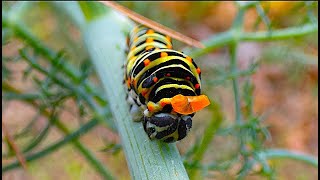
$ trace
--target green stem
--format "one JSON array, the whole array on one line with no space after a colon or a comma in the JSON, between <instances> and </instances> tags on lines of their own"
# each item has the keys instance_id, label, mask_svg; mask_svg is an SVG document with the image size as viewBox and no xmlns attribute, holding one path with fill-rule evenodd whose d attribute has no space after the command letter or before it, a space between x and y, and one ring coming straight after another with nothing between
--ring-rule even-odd
<instances>
[{"instance_id":1,"label":"green stem","mask_svg":"<svg viewBox=\"0 0 320 180\"><path fill-rule=\"evenodd\" d=\"M214 35L206 40L202 42L205 46L205 48L199 49L194 49L186 48L182 50L185 53L190 55L190 57L197 58L209 53L215 49L225 46L232 43L234 38L232 33L231 31L227 31L222 33Z\"/></svg>"},{"instance_id":2,"label":"green stem","mask_svg":"<svg viewBox=\"0 0 320 180\"><path fill-rule=\"evenodd\" d=\"M285 158L297 160L304 162L311 165L315 167L318 167L318 159L315 157L314 156L299 152L292 151L281 149L269 149L259 153L260 156L263 156L268 159L278 159Z\"/></svg>"},{"instance_id":3,"label":"green stem","mask_svg":"<svg viewBox=\"0 0 320 180\"><path fill-rule=\"evenodd\" d=\"M270 31L271 29L271 24L270 20L267 15L266 15L262 6L260 5L262 4L257 4L255 5L256 9L257 12L260 17L259 20L261 19L267 27L267 30Z\"/></svg>"},{"instance_id":4,"label":"green stem","mask_svg":"<svg viewBox=\"0 0 320 180\"><path fill-rule=\"evenodd\" d=\"M208 147L212 141L216 132L220 126L221 123L223 119L223 116L220 108L218 104L212 102L210 106L210 108L212 111L212 118L209 124L205 130L203 137L200 144L197 148L196 152L194 153L193 160L196 164L200 162L203 158L205 153L208 149ZM191 180L192 179L197 179L197 169L192 169L189 174Z\"/></svg>"},{"instance_id":5,"label":"green stem","mask_svg":"<svg viewBox=\"0 0 320 180\"><path fill-rule=\"evenodd\" d=\"M304 36L313 33L318 32L318 24L308 24L297 27L291 27L283 29L275 30L267 32L259 32L249 33L243 32L239 35L240 41L266 41L281 40ZM194 58L198 58L213 51L215 49L225 46L229 45L234 42L234 37L235 39L233 32L231 30L215 35L211 37L207 40L203 41L203 43L206 47L207 48L199 49L192 49L192 50L187 48L182 51L190 54L190 56Z\"/></svg>"},{"instance_id":6,"label":"green stem","mask_svg":"<svg viewBox=\"0 0 320 180\"><path fill-rule=\"evenodd\" d=\"M230 52L231 59L230 64L231 72L235 72L234 73L238 72L237 65L237 48L239 41L239 36L242 32L242 28L243 20L245 12L245 9L241 8L239 8L238 13L234 22L232 26L231 32L233 32L234 40L232 44L231 44L229 48ZM239 92L238 77L234 77L232 80L233 89L235 101L235 116L236 122L238 125L241 124L242 119L241 115L240 98Z\"/></svg>"},{"instance_id":7,"label":"green stem","mask_svg":"<svg viewBox=\"0 0 320 180\"><path fill-rule=\"evenodd\" d=\"M243 9L247 9L251 7L253 7L258 4L260 3L257 1L250 1L252 2L247 1L245 2L239 1L234 2L239 6L239 8Z\"/></svg>"},{"instance_id":8,"label":"green stem","mask_svg":"<svg viewBox=\"0 0 320 180\"><path fill-rule=\"evenodd\" d=\"M209 124L204 133L204 135L197 152L194 155L194 160L197 161L201 161L203 158L203 156L206 151L207 150L210 143L214 137L215 133L219 127L222 121L223 117L220 108L217 103L214 103L214 105L211 105L211 109L213 112L212 119Z\"/></svg>"},{"instance_id":9,"label":"green stem","mask_svg":"<svg viewBox=\"0 0 320 180\"><path fill-rule=\"evenodd\" d=\"M3 93L2 98L8 100L14 100L12 99L19 100L28 100L26 101L31 100L36 100L40 98L39 95L40 94L18 94L10 92L5 92L7 93ZM2 88L3 91L6 91L4 90L6 89Z\"/></svg>"},{"instance_id":10,"label":"green stem","mask_svg":"<svg viewBox=\"0 0 320 180\"><path fill-rule=\"evenodd\" d=\"M239 92L238 77L233 77L232 80L233 91L235 100L235 116L236 122L238 125L241 124L242 119L241 114L240 97ZM231 64L231 71L235 73L238 72L237 66L236 55L237 49L237 45L235 44L230 46Z\"/></svg>"},{"instance_id":11,"label":"green stem","mask_svg":"<svg viewBox=\"0 0 320 180\"><path fill-rule=\"evenodd\" d=\"M314 33L318 31L318 24L305 24L307 25L296 27L292 27L280 30L275 30L267 32L261 32L247 33L243 33L241 36L241 40L244 41L270 41L287 39L304 36L309 34Z\"/></svg>"},{"instance_id":12,"label":"green stem","mask_svg":"<svg viewBox=\"0 0 320 180\"><path fill-rule=\"evenodd\" d=\"M245 11L245 9L243 8L239 8L239 11L230 31L233 32L233 37L234 35L233 42L230 44L229 49L231 58L230 60L230 64L231 72L238 72L237 63L237 48L240 41L241 35L243 32L242 28ZM234 95L235 103L235 124L240 126L243 122L241 110L240 98L239 91L238 77L234 77L232 80L233 91ZM245 150L245 140L243 136L241 134L241 129L240 129L238 137L239 141L240 153L239 153L244 159L244 164L237 179L242 179L242 175L243 176L251 169L252 163L246 154L244 154Z\"/></svg>"}]
</instances>

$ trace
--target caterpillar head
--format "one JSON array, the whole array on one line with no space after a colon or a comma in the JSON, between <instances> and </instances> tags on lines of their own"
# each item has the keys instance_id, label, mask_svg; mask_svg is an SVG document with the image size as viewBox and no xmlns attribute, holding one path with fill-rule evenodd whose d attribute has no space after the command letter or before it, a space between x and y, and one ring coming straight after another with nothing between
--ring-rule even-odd
<instances>
[{"instance_id":1,"label":"caterpillar head","mask_svg":"<svg viewBox=\"0 0 320 180\"><path fill-rule=\"evenodd\" d=\"M158 139L168 143L178 141L186 137L192 126L192 117L188 115L183 115L181 116L175 115L168 113L161 113L157 114L152 115L154 116L148 117L144 116L143 125L145 131L151 140L152 139Z\"/></svg>"}]
</instances>

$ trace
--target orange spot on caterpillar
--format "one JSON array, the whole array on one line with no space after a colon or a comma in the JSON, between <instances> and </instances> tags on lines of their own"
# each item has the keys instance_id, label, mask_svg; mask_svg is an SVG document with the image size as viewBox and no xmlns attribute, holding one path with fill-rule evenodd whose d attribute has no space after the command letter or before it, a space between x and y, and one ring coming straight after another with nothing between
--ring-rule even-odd
<instances>
[{"instance_id":1,"label":"orange spot on caterpillar","mask_svg":"<svg viewBox=\"0 0 320 180\"><path fill-rule=\"evenodd\" d=\"M153 112L154 110L154 106L150 103L148 103L147 107L150 112Z\"/></svg>"},{"instance_id":2,"label":"orange spot on caterpillar","mask_svg":"<svg viewBox=\"0 0 320 180\"><path fill-rule=\"evenodd\" d=\"M137 82L136 79L132 79L134 80L132 82L135 87L137 86Z\"/></svg>"},{"instance_id":3,"label":"orange spot on caterpillar","mask_svg":"<svg viewBox=\"0 0 320 180\"><path fill-rule=\"evenodd\" d=\"M165 107L163 106L167 105L167 103L163 101L161 101L160 104L161 107Z\"/></svg>"},{"instance_id":4,"label":"orange spot on caterpillar","mask_svg":"<svg viewBox=\"0 0 320 180\"><path fill-rule=\"evenodd\" d=\"M158 79L157 77L154 77L153 80L155 83L159 80Z\"/></svg>"},{"instance_id":5,"label":"orange spot on caterpillar","mask_svg":"<svg viewBox=\"0 0 320 180\"><path fill-rule=\"evenodd\" d=\"M188 56L187 55L186 60L187 60L192 63L192 58Z\"/></svg>"},{"instance_id":6,"label":"orange spot on caterpillar","mask_svg":"<svg viewBox=\"0 0 320 180\"><path fill-rule=\"evenodd\" d=\"M172 45L170 44L168 44L167 47L168 49L172 49Z\"/></svg>"},{"instance_id":7,"label":"orange spot on caterpillar","mask_svg":"<svg viewBox=\"0 0 320 180\"><path fill-rule=\"evenodd\" d=\"M160 100L160 103L159 103L161 107L163 107L167 105L167 104L171 104L171 99L164 99Z\"/></svg>"},{"instance_id":8,"label":"orange spot on caterpillar","mask_svg":"<svg viewBox=\"0 0 320 180\"><path fill-rule=\"evenodd\" d=\"M198 74L202 73L201 72L201 69L199 67L196 69Z\"/></svg>"},{"instance_id":9,"label":"orange spot on caterpillar","mask_svg":"<svg viewBox=\"0 0 320 180\"><path fill-rule=\"evenodd\" d=\"M200 84L195 84L195 88L198 89L200 88Z\"/></svg>"},{"instance_id":10,"label":"orange spot on caterpillar","mask_svg":"<svg viewBox=\"0 0 320 180\"><path fill-rule=\"evenodd\" d=\"M169 41L171 41L171 37L167 36L166 35L166 39Z\"/></svg>"},{"instance_id":11,"label":"orange spot on caterpillar","mask_svg":"<svg viewBox=\"0 0 320 180\"><path fill-rule=\"evenodd\" d=\"M210 102L207 96L206 95L194 96L184 96L180 94L173 97L171 103L173 110L178 113L188 115L186 114L191 114L202 109L210 104Z\"/></svg>"},{"instance_id":12,"label":"orange spot on caterpillar","mask_svg":"<svg viewBox=\"0 0 320 180\"><path fill-rule=\"evenodd\" d=\"M150 29L145 33L148 34L153 34L154 32L154 30Z\"/></svg>"},{"instance_id":13,"label":"orange spot on caterpillar","mask_svg":"<svg viewBox=\"0 0 320 180\"><path fill-rule=\"evenodd\" d=\"M133 42L137 42L138 38L139 37L135 37L133 41Z\"/></svg>"},{"instance_id":14,"label":"orange spot on caterpillar","mask_svg":"<svg viewBox=\"0 0 320 180\"><path fill-rule=\"evenodd\" d=\"M148 46L144 49L147 50L152 49L154 47L152 46Z\"/></svg>"},{"instance_id":15,"label":"orange spot on caterpillar","mask_svg":"<svg viewBox=\"0 0 320 180\"><path fill-rule=\"evenodd\" d=\"M148 91L147 90L143 90L141 93L143 97L147 94Z\"/></svg>"},{"instance_id":16,"label":"orange spot on caterpillar","mask_svg":"<svg viewBox=\"0 0 320 180\"><path fill-rule=\"evenodd\" d=\"M127 85L129 89L130 87L130 85L131 81L129 77L127 80Z\"/></svg>"},{"instance_id":17,"label":"orange spot on caterpillar","mask_svg":"<svg viewBox=\"0 0 320 180\"><path fill-rule=\"evenodd\" d=\"M151 43L155 40L153 38L147 38L146 43Z\"/></svg>"},{"instance_id":18,"label":"orange spot on caterpillar","mask_svg":"<svg viewBox=\"0 0 320 180\"><path fill-rule=\"evenodd\" d=\"M135 33L137 33L139 30L138 26L136 26L133 31Z\"/></svg>"},{"instance_id":19,"label":"orange spot on caterpillar","mask_svg":"<svg viewBox=\"0 0 320 180\"><path fill-rule=\"evenodd\" d=\"M161 52L160 56L163 57L165 57L169 55L165 52Z\"/></svg>"},{"instance_id":20,"label":"orange spot on caterpillar","mask_svg":"<svg viewBox=\"0 0 320 180\"><path fill-rule=\"evenodd\" d=\"M150 64L150 60L148 59L147 59L143 61L145 66L148 66Z\"/></svg>"}]
</instances>

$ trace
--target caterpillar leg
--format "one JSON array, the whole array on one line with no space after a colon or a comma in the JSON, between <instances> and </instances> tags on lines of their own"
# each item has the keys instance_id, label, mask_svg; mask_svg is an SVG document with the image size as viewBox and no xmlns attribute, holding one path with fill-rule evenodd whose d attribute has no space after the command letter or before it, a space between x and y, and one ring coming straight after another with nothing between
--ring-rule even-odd
<instances>
[{"instance_id":1,"label":"caterpillar leg","mask_svg":"<svg viewBox=\"0 0 320 180\"><path fill-rule=\"evenodd\" d=\"M142 121L143 113L142 115L141 110L139 106L135 104L133 104L130 109L130 113L132 117L134 122L138 122Z\"/></svg>"},{"instance_id":2,"label":"caterpillar leg","mask_svg":"<svg viewBox=\"0 0 320 180\"><path fill-rule=\"evenodd\" d=\"M133 121L138 122L142 120L143 114L142 112L141 114L141 109L139 105L137 105L133 98L131 96L127 95L127 102L129 103L130 107L130 109L129 110L131 115L133 119Z\"/></svg>"}]
</instances>

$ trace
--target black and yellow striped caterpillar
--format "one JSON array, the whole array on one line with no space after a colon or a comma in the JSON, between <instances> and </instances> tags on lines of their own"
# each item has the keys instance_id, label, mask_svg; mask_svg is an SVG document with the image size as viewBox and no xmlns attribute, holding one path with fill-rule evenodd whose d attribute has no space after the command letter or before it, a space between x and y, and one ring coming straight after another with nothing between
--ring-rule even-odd
<instances>
[{"instance_id":1,"label":"black and yellow striped caterpillar","mask_svg":"<svg viewBox=\"0 0 320 180\"><path fill-rule=\"evenodd\" d=\"M130 104L130 110L134 117L135 121L142 121L144 129L150 139L158 139L167 142L174 142L183 139L187 134L192 126L192 118L196 112L210 104L207 96L201 94L201 70L190 57L178 51L172 49L172 43L170 37L157 32L152 29L139 25L132 30L127 39L127 61L125 65L125 74L124 83L126 84L128 92L127 99Z\"/></svg>"}]
</instances>

